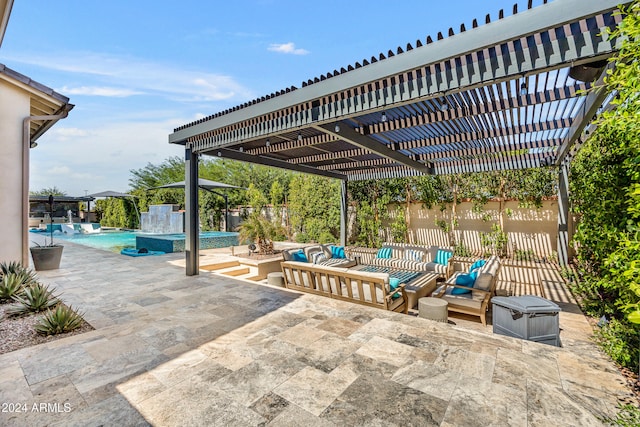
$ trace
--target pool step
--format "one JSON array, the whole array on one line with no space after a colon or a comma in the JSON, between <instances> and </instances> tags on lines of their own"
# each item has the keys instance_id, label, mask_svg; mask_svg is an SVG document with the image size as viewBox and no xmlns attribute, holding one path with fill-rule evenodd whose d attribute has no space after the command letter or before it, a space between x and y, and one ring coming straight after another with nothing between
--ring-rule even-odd
<instances>
[{"instance_id":1,"label":"pool step","mask_svg":"<svg viewBox=\"0 0 640 427\"><path fill-rule=\"evenodd\" d=\"M233 267L237 267L240 266L240 262L236 260L231 261L221 262L218 263L205 265L201 265L200 268L201 270L212 271L225 269Z\"/></svg>"}]
</instances>

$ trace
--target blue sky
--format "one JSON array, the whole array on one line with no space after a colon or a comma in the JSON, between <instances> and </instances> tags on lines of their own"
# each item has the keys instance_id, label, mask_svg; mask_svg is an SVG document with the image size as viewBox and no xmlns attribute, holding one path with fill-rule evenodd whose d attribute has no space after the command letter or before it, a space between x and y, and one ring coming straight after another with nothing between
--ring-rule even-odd
<instances>
[{"instance_id":1,"label":"blue sky","mask_svg":"<svg viewBox=\"0 0 640 427\"><path fill-rule=\"evenodd\" d=\"M509 16L515 0L406 0L402 2L369 0L308 2L283 0L232 1L66 0L16 0L0 52L0 62L69 97L75 107L68 116L40 138L38 147L31 151L31 191L55 186L73 196L107 190L126 191L131 170L142 168L148 163L158 164L168 157L184 155L182 147L168 144L168 136L177 126L293 85L301 88L301 82L383 52L435 35L452 27L458 32L461 22L469 28L474 17L482 24L487 13L495 20L501 7ZM526 9L526 1L519 0L519 10Z\"/></svg>"}]
</instances>

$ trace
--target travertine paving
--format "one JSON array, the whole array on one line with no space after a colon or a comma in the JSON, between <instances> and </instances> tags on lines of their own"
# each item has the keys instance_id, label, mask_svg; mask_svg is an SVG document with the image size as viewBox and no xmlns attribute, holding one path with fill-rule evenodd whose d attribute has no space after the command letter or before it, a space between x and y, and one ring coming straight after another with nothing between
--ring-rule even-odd
<instances>
[{"instance_id":1,"label":"travertine paving","mask_svg":"<svg viewBox=\"0 0 640 427\"><path fill-rule=\"evenodd\" d=\"M208 273L186 278L180 265L183 254L132 258L67 243L61 270L39 273L40 278L63 292L63 299L84 311L95 331L0 356L0 426L108 426L112 425L197 426L338 426L353 425L400 426L573 425L580 426L603 425L599 417L614 414L618 399L629 396L623 380L611 362L588 341L588 325L580 314L566 305L561 318L563 349L495 335L487 328L467 328L464 321L446 324L309 295L304 295Z\"/></svg>"}]
</instances>

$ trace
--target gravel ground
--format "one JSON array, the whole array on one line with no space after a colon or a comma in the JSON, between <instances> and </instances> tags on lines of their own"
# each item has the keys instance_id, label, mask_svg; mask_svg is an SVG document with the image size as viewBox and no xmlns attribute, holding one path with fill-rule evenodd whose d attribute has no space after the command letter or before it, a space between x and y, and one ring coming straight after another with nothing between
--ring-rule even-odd
<instances>
[{"instance_id":1,"label":"gravel ground","mask_svg":"<svg viewBox=\"0 0 640 427\"><path fill-rule=\"evenodd\" d=\"M34 327L39 321L43 313L33 314L21 317L8 317L5 313L7 309L11 304L0 304L0 354L6 353L23 348L43 343L54 341L71 335L75 335L93 330L94 328L86 322L79 328L71 332L55 335L46 336L37 333Z\"/></svg>"}]
</instances>

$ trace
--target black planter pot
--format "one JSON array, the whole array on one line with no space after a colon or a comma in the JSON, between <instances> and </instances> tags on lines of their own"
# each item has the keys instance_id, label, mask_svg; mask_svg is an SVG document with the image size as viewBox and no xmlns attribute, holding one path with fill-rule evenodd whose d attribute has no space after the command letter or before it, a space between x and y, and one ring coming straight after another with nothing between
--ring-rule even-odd
<instances>
[{"instance_id":1,"label":"black planter pot","mask_svg":"<svg viewBox=\"0 0 640 427\"><path fill-rule=\"evenodd\" d=\"M38 270L48 270L59 269L63 250L63 245L55 245L53 246L41 246L31 247L30 250L35 269Z\"/></svg>"}]
</instances>

